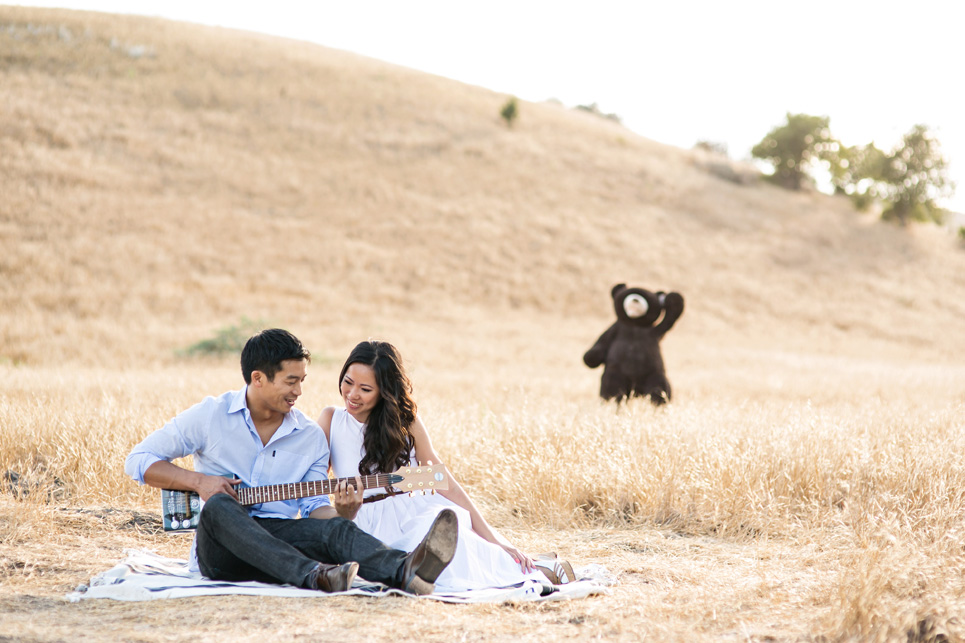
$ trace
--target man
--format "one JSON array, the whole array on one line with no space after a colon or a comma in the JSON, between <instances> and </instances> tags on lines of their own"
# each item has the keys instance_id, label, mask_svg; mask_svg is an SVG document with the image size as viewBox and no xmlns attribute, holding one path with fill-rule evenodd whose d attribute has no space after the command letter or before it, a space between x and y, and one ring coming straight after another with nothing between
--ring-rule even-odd
<instances>
[{"instance_id":1,"label":"man","mask_svg":"<svg viewBox=\"0 0 965 643\"><path fill-rule=\"evenodd\" d=\"M326 479L329 463L329 443L318 425L295 408L311 356L298 339L285 330L271 328L249 338L240 356L245 388L207 399L183 412L138 444L126 459L125 472L139 482L153 487L196 491L204 502L191 553L192 567L211 579L233 581L254 580L317 589L328 592L349 590L357 572L365 578L415 594L431 594L437 577L453 557L457 536L456 516L450 509L440 514L421 543L411 553L389 548L344 517L354 515L360 505L362 490L342 482L335 491L335 507L326 496L241 506L233 485L261 486ZM177 466L170 461L193 454L194 472Z\"/></svg>"}]
</instances>

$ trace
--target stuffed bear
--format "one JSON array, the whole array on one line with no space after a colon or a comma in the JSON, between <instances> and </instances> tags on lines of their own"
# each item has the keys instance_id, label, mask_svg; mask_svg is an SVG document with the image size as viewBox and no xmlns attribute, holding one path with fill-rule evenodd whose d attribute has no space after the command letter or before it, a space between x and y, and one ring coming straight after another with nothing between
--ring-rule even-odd
<instances>
[{"instance_id":1,"label":"stuffed bear","mask_svg":"<svg viewBox=\"0 0 965 643\"><path fill-rule=\"evenodd\" d=\"M617 320L582 358L590 369L605 364L599 394L606 400L615 400L619 403L633 396L648 397L654 405L661 405L671 400L671 388L666 376L659 343L681 315L684 308L684 298L678 293L651 292L640 288L629 288L623 283L613 286L612 293ZM659 324L654 325L661 316Z\"/></svg>"}]
</instances>

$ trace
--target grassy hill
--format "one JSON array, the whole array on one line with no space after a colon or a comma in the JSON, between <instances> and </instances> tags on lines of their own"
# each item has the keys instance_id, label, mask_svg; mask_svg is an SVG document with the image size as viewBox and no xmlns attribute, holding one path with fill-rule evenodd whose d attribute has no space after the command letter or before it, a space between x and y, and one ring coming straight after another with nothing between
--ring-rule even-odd
<instances>
[{"instance_id":1,"label":"grassy hill","mask_svg":"<svg viewBox=\"0 0 965 643\"><path fill-rule=\"evenodd\" d=\"M246 317L289 327L316 348L341 355L358 338L377 334L423 350L444 341L446 354L511 336L516 342L482 351L504 355L549 341L572 347L573 364L613 319L608 290L617 281L684 293L688 312L666 342L685 361L710 347L961 362L965 340L965 253L953 237L936 228L899 229L853 211L845 200L816 193L788 193L760 181L732 182L707 169L724 161L652 142L608 120L555 104L523 103L517 125L509 130L498 116L506 95L311 44L142 17L0 7L0 275L0 304L6 313L0 331L0 361L37 364L113 359L156 362Z\"/></svg>"},{"instance_id":2,"label":"grassy hill","mask_svg":"<svg viewBox=\"0 0 965 643\"><path fill-rule=\"evenodd\" d=\"M965 248L948 230L935 227L898 228L852 210L847 200L774 188L734 162L655 143L603 118L555 104L524 103L512 130L498 116L508 96L311 44L162 20L0 6L0 444L0 631L18 640L131 640L343 638L398 632L400 641L451 641L456 631L474 640L607 640L965 641L963 410L965 403ZM138 603L62 600L134 547L183 558L191 538L160 531L156 490L135 485L119 466L134 443L203 396L240 386L236 355L214 360L186 359L183 349L221 334L244 336L246 320L286 326L302 338L316 356L300 407L310 415L335 402L340 363L358 340L376 336L399 344L413 374L419 406L439 453L496 528L527 552L554 551L578 564L602 564L618 579L606 596L562 603L454 606L429 601L228 597ZM614 318L609 292L617 281L684 293L687 309L663 345L675 401L656 410L644 401L615 408L598 402L599 372L585 368L580 357Z\"/></svg>"}]
</instances>

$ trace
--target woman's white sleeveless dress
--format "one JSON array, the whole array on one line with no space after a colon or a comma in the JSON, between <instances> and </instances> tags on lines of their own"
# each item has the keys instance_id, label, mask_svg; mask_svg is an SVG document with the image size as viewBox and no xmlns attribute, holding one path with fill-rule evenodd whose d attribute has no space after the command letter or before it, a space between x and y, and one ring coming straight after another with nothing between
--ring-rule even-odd
<instances>
[{"instance_id":1,"label":"woman's white sleeveless dress","mask_svg":"<svg viewBox=\"0 0 965 643\"><path fill-rule=\"evenodd\" d=\"M500 547L483 539L471 529L470 513L437 493L433 495L414 495L402 494L379 501L363 504L354 521L358 526L390 546L408 552L415 548L427 533L432 522L441 510L448 507L456 512L459 524L458 543L454 558L436 581L436 592L446 593L487 588L512 586L527 580L546 582L545 576L539 571L524 573L510 555ZM357 476L359 462L364 454L363 441L364 424L358 422L344 409L336 409L330 429L331 465L337 478ZM384 490L367 490L366 495L378 494Z\"/></svg>"}]
</instances>

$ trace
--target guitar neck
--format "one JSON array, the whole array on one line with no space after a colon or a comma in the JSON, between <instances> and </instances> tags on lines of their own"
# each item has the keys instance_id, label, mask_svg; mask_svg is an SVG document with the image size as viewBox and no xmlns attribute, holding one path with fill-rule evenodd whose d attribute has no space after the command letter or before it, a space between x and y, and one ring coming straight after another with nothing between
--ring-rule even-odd
<instances>
[{"instance_id":1,"label":"guitar neck","mask_svg":"<svg viewBox=\"0 0 965 643\"><path fill-rule=\"evenodd\" d=\"M355 486L357 481L353 478L326 479L313 481L240 488L236 490L240 504L245 505L251 505L269 502L282 501L307 497L332 494L340 482L347 481L350 485ZM362 489L382 488L391 485L397 481L398 477L391 474L374 474L361 476Z\"/></svg>"}]
</instances>

